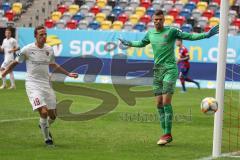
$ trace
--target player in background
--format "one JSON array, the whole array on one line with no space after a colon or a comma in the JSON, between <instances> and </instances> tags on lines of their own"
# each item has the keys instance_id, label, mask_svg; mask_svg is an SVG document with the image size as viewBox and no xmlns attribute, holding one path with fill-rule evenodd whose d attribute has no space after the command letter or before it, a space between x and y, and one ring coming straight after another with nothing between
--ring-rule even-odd
<instances>
[{"instance_id":1,"label":"player in background","mask_svg":"<svg viewBox=\"0 0 240 160\"><path fill-rule=\"evenodd\" d=\"M186 92L185 81L195 83L193 84L197 84L196 85L200 90L200 84L189 77L188 74L190 68L190 64L189 59L190 59L187 48L184 45L183 47L182 39L177 39L176 42L176 46L180 47L179 48L179 57L177 61L177 64L179 64L180 68L179 76L182 87L182 92Z\"/></svg>"},{"instance_id":2,"label":"player in background","mask_svg":"<svg viewBox=\"0 0 240 160\"><path fill-rule=\"evenodd\" d=\"M56 99L55 94L50 84L49 67L50 67L55 71L62 73L70 77L77 78L79 74L75 73L70 73L56 63L55 61L53 49L49 46L45 44L46 42L47 33L44 26L39 26L34 29L35 42L27 45L23 47L18 55L14 61L10 63L10 64L2 74L3 78L7 73L11 72L14 67L19 63L26 61L27 74L25 84L27 94L30 102L34 111L37 110L40 115L39 125L43 134L44 138L46 144L52 146L53 144L53 140L51 135L49 131L49 125L53 123L56 118Z\"/></svg>"},{"instance_id":3,"label":"player in background","mask_svg":"<svg viewBox=\"0 0 240 160\"><path fill-rule=\"evenodd\" d=\"M2 44L0 48L1 51L4 52L4 60L1 66L1 69L0 69L2 72L6 69L7 65L9 65L14 59L14 53L20 49L18 46L16 39L12 37L12 29L11 27L7 27L5 31L5 39L4 39ZM16 87L14 79L14 75L12 71L8 74L10 75L10 79L11 87L10 85L9 89L15 89ZM1 85L0 89L5 89L7 86L6 81L6 77L2 77L2 87Z\"/></svg>"},{"instance_id":4,"label":"player in background","mask_svg":"<svg viewBox=\"0 0 240 160\"><path fill-rule=\"evenodd\" d=\"M164 145L172 141L172 125L173 111L171 101L172 103L172 96L174 92L175 86L176 81L178 77L178 70L175 58L174 48L176 39L194 40L198 40L206 38L209 38L214 35L218 33L219 25L214 27L205 33L193 34L184 32L174 27L164 26L164 20L165 20L163 11L157 10L154 14L153 19L155 28L148 31L143 39L139 41L130 41L122 39L119 39L123 45L134 47L143 47L151 43L153 51L154 57L154 66L153 89L156 99L156 103L159 115L160 115L160 124L163 129L164 133L157 142L158 145Z\"/></svg>"}]
</instances>

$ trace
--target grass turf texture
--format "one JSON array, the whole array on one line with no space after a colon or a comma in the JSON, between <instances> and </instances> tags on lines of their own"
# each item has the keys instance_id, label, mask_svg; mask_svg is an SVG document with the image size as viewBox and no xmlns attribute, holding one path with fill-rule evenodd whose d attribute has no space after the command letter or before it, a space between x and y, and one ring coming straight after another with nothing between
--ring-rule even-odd
<instances>
[{"instance_id":1,"label":"grass turf texture","mask_svg":"<svg viewBox=\"0 0 240 160\"><path fill-rule=\"evenodd\" d=\"M162 133L158 119L153 118L157 113L154 98L137 98L137 104L134 106L128 106L117 94L112 85L102 84L72 84L79 86L86 86L111 93L118 97L119 102L117 107L111 112L103 116L87 121L65 121L58 118L54 124L50 128L53 135L56 148L46 148L43 142L43 138L38 127L38 112L33 112L27 98L23 81L17 81L17 90L0 90L0 100L1 104L0 121L0 160L37 160L41 159L48 160L56 159L61 160L123 160L150 160L165 159L178 160L195 159L211 155L212 146L213 124L213 116L204 115L200 110L200 103L203 98L209 96L214 96L215 90L203 89L199 90L189 88L187 93L181 93L177 88L173 101L174 116L173 129L173 142L167 146L161 147L156 145L156 143ZM65 99L70 99L74 101L71 108L71 112L76 113L84 112L94 108L102 101L93 98L78 96L74 96L57 93L58 102ZM23 120L5 121L3 120L20 119L23 118L34 118ZM150 89L152 87L144 87L139 90Z\"/></svg>"}]
</instances>

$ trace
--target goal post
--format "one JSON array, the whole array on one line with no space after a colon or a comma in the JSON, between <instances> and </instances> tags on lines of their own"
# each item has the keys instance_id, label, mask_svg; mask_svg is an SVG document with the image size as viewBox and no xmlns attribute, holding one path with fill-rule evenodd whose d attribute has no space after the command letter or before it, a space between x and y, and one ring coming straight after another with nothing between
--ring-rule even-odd
<instances>
[{"instance_id":1,"label":"goal post","mask_svg":"<svg viewBox=\"0 0 240 160\"><path fill-rule=\"evenodd\" d=\"M223 118L224 98L225 81L226 65L227 44L228 38L228 27L229 23L228 21L229 5L229 1L227 0L221 0L220 11L220 26L219 30L218 51L217 67L216 86L216 95L215 95L218 102L218 110L215 114L214 121L213 142L212 157L219 157L221 154L222 138Z\"/></svg>"}]
</instances>

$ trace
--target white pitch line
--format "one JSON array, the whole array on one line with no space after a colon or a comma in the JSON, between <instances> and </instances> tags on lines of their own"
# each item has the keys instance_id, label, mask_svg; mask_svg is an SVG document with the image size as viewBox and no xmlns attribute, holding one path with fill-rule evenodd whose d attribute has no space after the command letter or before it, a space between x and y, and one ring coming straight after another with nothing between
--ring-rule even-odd
<instances>
[{"instance_id":1,"label":"white pitch line","mask_svg":"<svg viewBox=\"0 0 240 160\"><path fill-rule=\"evenodd\" d=\"M238 158L239 160L240 156L235 154L239 154L239 152L233 152L231 153L226 153L222 154L218 157L215 158L211 157L211 156L198 159L199 160L213 160L219 158L227 157L234 158Z\"/></svg>"},{"instance_id":2,"label":"white pitch line","mask_svg":"<svg viewBox=\"0 0 240 160\"><path fill-rule=\"evenodd\" d=\"M24 118L10 119L6 119L0 120L0 123L11 122L21 121L30 120L37 119L40 117L30 117L28 118Z\"/></svg>"}]
</instances>

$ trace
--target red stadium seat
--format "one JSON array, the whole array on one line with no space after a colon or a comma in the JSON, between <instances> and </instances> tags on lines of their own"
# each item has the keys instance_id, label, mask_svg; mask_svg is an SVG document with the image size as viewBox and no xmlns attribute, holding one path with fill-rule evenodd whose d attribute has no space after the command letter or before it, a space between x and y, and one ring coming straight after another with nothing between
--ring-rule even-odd
<instances>
[{"instance_id":1,"label":"red stadium seat","mask_svg":"<svg viewBox=\"0 0 240 160\"><path fill-rule=\"evenodd\" d=\"M128 22L128 15L124 13L120 15L119 14L118 19L119 21L123 22L124 25L127 20Z\"/></svg>"},{"instance_id":2,"label":"red stadium seat","mask_svg":"<svg viewBox=\"0 0 240 160\"><path fill-rule=\"evenodd\" d=\"M65 5L62 5L58 6L57 10L63 14L64 12L68 11L68 7Z\"/></svg>"},{"instance_id":3,"label":"red stadium seat","mask_svg":"<svg viewBox=\"0 0 240 160\"><path fill-rule=\"evenodd\" d=\"M13 11L11 10L9 10L5 12L5 17L9 18L8 19L8 21L13 21L14 15Z\"/></svg>"},{"instance_id":4,"label":"red stadium seat","mask_svg":"<svg viewBox=\"0 0 240 160\"><path fill-rule=\"evenodd\" d=\"M168 15L172 15L174 18L175 19L179 14L179 10L177 8L173 8L169 10Z\"/></svg>"},{"instance_id":5,"label":"red stadium seat","mask_svg":"<svg viewBox=\"0 0 240 160\"><path fill-rule=\"evenodd\" d=\"M145 15L140 18L140 22L142 22L146 24L147 24L151 21L151 17L149 15Z\"/></svg>"},{"instance_id":6,"label":"red stadium seat","mask_svg":"<svg viewBox=\"0 0 240 160\"><path fill-rule=\"evenodd\" d=\"M221 0L214 0L212 1L218 3L219 7L220 6Z\"/></svg>"},{"instance_id":7,"label":"red stadium seat","mask_svg":"<svg viewBox=\"0 0 240 160\"><path fill-rule=\"evenodd\" d=\"M68 21L66 25L66 28L69 29L76 29L78 25L78 22L75 20L70 20L72 21Z\"/></svg>"},{"instance_id":8,"label":"red stadium seat","mask_svg":"<svg viewBox=\"0 0 240 160\"><path fill-rule=\"evenodd\" d=\"M150 0L143 0L140 2L140 6L141 6L147 9L152 5Z\"/></svg>"},{"instance_id":9,"label":"red stadium seat","mask_svg":"<svg viewBox=\"0 0 240 160\"><path fill-rule=\"evenodd\" d=\"M45 21L45 27L49 28L53 28L54 26L55 25L53 20L51 19L49 19Z\"/></svg>"},{"instance_id":10,"label":"red stadium seat","mask_svg":"<svg viewBox=\"0 0 240 160\"><path fill-rule=\"evenodd\" d=\"M232 24L235 26L236 26L240 27L240 18L237 18L233 20Z\"/></svg>"},{"instance_id":11,"label":"red stadium seat","mask_svg":"<svg viewBox=\"0 0 240 160\"><path fill-rule=\"evenodd\" d=\"M93 6L90 10L90 12L95 14L95 15L100 12L100 8L97 6Z\"/></svg>"},{"instance_id":12,"label":"red stadium seat","mask_svg":"<svg viewBox=\"0 0 240 160\"><path fill-rule=\"evenodd\" d=\"M175 20L175 24L176 23L180 24L181 27L183 23L184 24L186 20L185 17L181 16L177 16Z\"/></svg>"},{"instance_id":13,"label":"red stadium seat","mask_svg":"<svg viewBox=\"0 0 240 160\"><path fill-rule=\"evenodd\" d=\"M211 29L211 26L210 25L206 25L204 28L204 31L207 32Z\"/></svg>"},{"instance_id":14,"label":"red stadium seat","mask_svg":"<svg viewBox=\"0 0 240 160\"><path fill-rule=\"evenodd\" d=\"M204 11L202 15L203 17L207 17L209 19L214 16L214 11L212 10L207 10L205 11Z\"/></svg>"}]
</instances>

